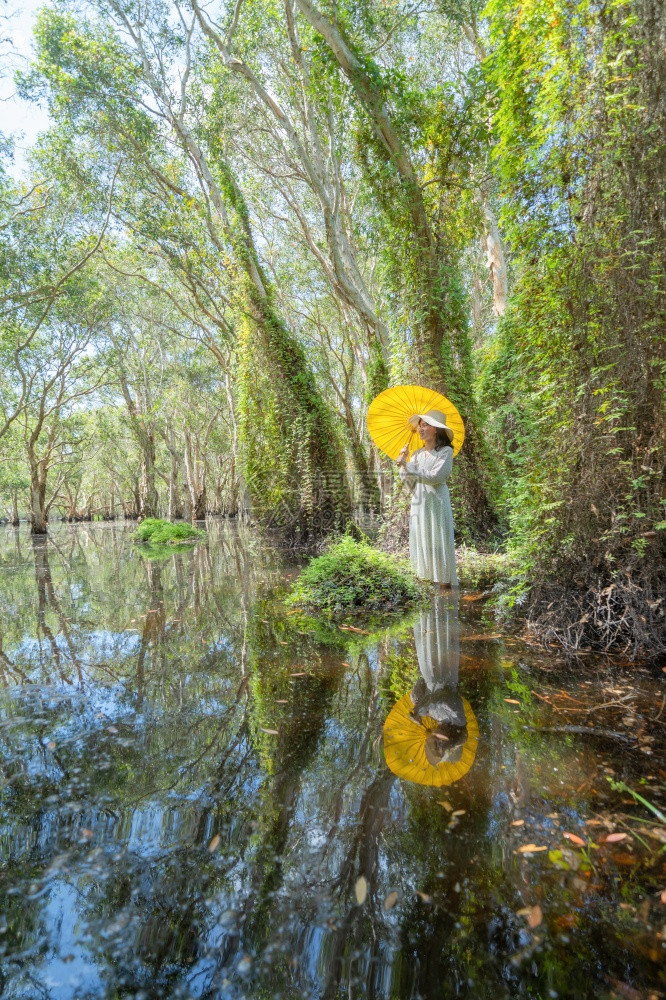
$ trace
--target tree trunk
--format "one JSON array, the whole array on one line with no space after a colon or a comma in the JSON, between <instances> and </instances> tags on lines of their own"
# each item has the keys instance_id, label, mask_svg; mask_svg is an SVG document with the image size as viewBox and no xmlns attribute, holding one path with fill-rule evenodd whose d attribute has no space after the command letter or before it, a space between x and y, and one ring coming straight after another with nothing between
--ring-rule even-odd
<instances>
[{"instance_id":1,"label":"tree trunk","mask_svg":"<svg viewBox=\"0 0 666 1000\"><path fill-rule=\"evenodd\" d=\"M156 477L155 468L156 454L154 433L150 430L145 432L141 435L142 451L142 477L140 497L139 514L141 519L158 516L159 499L156 484Z\"/></svg>"},{"instance_id":2,"label":"tree trunk","mask_svg":"<svg viewBox=\"0 0 666 1000\"><path fill-rule=\"evenodd\" d=\"M18 498L17 491L13 489L12 494L12 509L11 526L18 526L20 522L18 506Z\"/></svg>"},{"instance_id":3,"label":"tree trunk","mask_svg":"<svg viewBox=\"0 0 666 1000\"><path fill-rule=\"evenodd\" d=\"M46 492L46 476L43 475L39 465L31 468L30 498L31 510L31 533L34 535L43 535L47 533Z\"/></svg>"}]
</instances>

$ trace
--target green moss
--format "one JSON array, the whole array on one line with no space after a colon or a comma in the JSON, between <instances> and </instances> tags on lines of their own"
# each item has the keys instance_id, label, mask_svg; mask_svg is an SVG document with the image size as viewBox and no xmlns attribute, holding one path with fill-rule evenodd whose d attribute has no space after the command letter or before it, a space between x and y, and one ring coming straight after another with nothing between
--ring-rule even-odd
<instances>
[{"instance_id":1,"label":"green moss","mask_svg":"<svg viewBox=\"0 0 666 1000\"><path fill-rule=\"evenodd\" d=\"M407 607L423 598L428 590L414 575L408 563L379 551L366 543L345 536L331 546L320 556L313 558L302 571L286 601L289 605L336 615L345 614L367 614Z\"/></svg>"},{"instance_id":2,"label":"green moss","mask_svg":"<svg viewBox=\"0 0 666 1000\"><path fill-rule=\"evenodd\" d=\"M137 528L133 535L133 539L138 542L142 542L157 547L192 542L205 538L205 532L195 528L188 523L173 523L159 518L146 518Z\"/></svg>"}]
</instances>

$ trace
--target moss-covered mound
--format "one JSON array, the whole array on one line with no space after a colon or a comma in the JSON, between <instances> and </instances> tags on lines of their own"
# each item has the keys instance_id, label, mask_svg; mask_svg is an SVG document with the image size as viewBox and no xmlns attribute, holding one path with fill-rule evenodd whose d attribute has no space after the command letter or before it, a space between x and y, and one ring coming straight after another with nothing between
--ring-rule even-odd
<instances>
[{"instance_id":1,"label":"moss-covered mound","mask_svg":"<svg viewBox=\"0 0 666 1000\"><path fill-rule=\"evenodd\" d=\"M367 614L407 607L422 598L425 592L424 585L416 578L407 562L386 554L365 543L344 537L320 556L313 558L296 580L286 601L291 606L332 614Z\"/></svg>"},{"instance_id":2,"label":"moss-covered mound","mask_svg":"<svg viewBox=\"0 0 666 1000\"><path fill-rule=\"evenodd\" d=\"M195 542L206 537L204 532L186 523L173 523L159 518L146 518L137 528L133 535L133 540L157 547Z\"/></svg>"}]
</instances>

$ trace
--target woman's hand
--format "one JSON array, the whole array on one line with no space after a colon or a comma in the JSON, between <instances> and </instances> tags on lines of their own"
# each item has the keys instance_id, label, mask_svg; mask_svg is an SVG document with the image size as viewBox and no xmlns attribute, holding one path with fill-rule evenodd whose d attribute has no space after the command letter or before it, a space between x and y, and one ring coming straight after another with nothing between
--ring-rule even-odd
<instances>
[{"instance_id":1,"label":"woman's hand","mask_svg":"<svg viewBox=\"0 0 666 1000\"><path fill-rule=\"evenodd\" d=\"M408 444L403 447L400 453L396 461L397 461L398 466L404 466L408 460L409 448Z\"/></svg>"}]
</instances>

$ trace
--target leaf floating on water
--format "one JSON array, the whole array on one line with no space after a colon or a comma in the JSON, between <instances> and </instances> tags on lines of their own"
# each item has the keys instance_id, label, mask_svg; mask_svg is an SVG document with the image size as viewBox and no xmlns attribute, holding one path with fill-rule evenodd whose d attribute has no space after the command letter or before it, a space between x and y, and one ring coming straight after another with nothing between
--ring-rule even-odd
<instances>
[{"instance_id":1,"label":"leaf floating on water","mask_svg":"<svg viewBox=\"0 0 666 1000\"><path fill-rule=\"evenodd\" d=\"M618 832L609 834L605 839L604 843L616 843L624 840L628 838L628 833Z\"/></svg>"},{"instance_id":2,"label":"leaf floating on water","mask_svg":"<svg viewBox=\"0 0 666 1000\"><path fill-rule=\"evenodd\" d=\"M299 672L291 672L288 676L295 677L307 676L307 672L303 671Z\"/></svg>"},{"instance_id":3,"label":"leaf floating on water","mask_svg":"<svg viewBox=\"0 0 666 1000\"><path fill-rule=\"evenodd\" d=\"M90 829L86 828L84 828L81 832L82 837L86 839L91 839L94 835L94 831Z\"/></svg>"},{"instance_id":4,"label":"leaf floating on water","mask_svg":"<svg viewBox=\"0 0 666 1000\"><path fill-rule=\"evenodd\" d=\"M519 705L522 703L518 700L510 698L504 698L504 701L510 704Z\"/></svg>"},{"instance_id":5,"label":"leaf floating on water","mask_svg":"<svg viewBox=\"0 0 666 1000\"><path fill-rule=\"evenodd\" d=\"M117 734L118 733L118 729L114 726L109 726L108 728L107 726L107 731L113 734Z\"/></svg>"},{"instance_id":6,"label":"leaf floating on water","mask_svg":"<svg viewBox=\"0 0 666 1000\"><path fill-rule=\"evenodd\" d=\"M437 800L437 804L441 805L443 808L449 812L452 812L453 808L452 804L447 800Z\"/></svg>"},{"instance_id":7,"label":"leaf floating on water","mask_svg":"<svg viewBox=\"0 0 666 1000\"><path fill-rule=\"evenodd\" d=\"M350 667L351 665L350 663L343 661L342 660L341 665L345 667Z\"/></svg>"},{"instance_id":8,"label":"leaf floating on water","mask_svg":"<svg viewBox=\"0 0 666 1000\"><path fill-rule=\"evenodd\" d=\"M417 895L426 903L432 902L432 897L426 893L415 889Z\"/></svg>"},{"instance_id":9,"label":"leaf floating on water","mask_svg":"<svg viewBox=\"0 0 666 1000\"><path fill-rule=\"evenodd\" d=\"M47 748L53 751L56 747L56 743L53 741L49 741L47 744Z\"/></svg>"},{"instance_id":10,"label":"leaf floating on water","mask_svg":"<svg viewBox=\"0 0 666 1000\"><path fill-rule=\"evenodd\" d=\"M276 699L275 702L277 704L289 704L289 701L286 699Z\"/></svg>"},{"instance_id":11,"label":"leaf floating on water","mask_svg":"<svg viewBox=\"0 0 666 1000\"><path fill-rule=\"evenodd\" d=\"M278 640L279 644L286 645L288 645L288 642L283 640Z\"/></svg>"},{"instance_id":12,"label":"leaf floating on water","mask_svg":"<svg viewBox=\"0 0 666 1000\"><path fill-rule=\"evenodd\" d=\"M526 845L519 847L516 853L522 853L520 854L538 852L548 850L548 846L539 846L531 843Z\"/></svg>"},{"instance_id":13,"label":"leaf floating on water","mask_svg":"<svg viewBox=\"0 0 666 1000\"><path fill-rule=\"evenodd\" d=\"M564 832L563 835L566 839L570 840L573 843L578 846L585 846L585 841L579 836L568 832Z\"/></svg>"},{"instance_id":14,"label":"leaf floating on water","mask_svg":"<svg viewBox=\"0 0 666 1000\"><path fill-rule=\"evenodd\" d=\"M219 834L216 834L211 840L208 846L208 850L211 854L216 850L219 845L221 839Z\"/></svg>"},{"instance_id":15,"label":"leaf floating on water","mask_svg":"<svg viewBox=\"0 0 666 1000\"><path fill-rule=\"evenodd\" d=\"M483 592L474 593L462 596L462 600L468 602L475 602L483 599L487 595Z\"/></svg>"},{"instance_id":16,"label":"leaf floating on water","mask_svg":"<svg viewBox=\"0 0 666 1000\"><path fill-rule=\"evenodd\" d=\"M279 735L279 731L277 730L260 727L260 730L265 733L271 735Z\"/></svg>"},{"instance_id":17,"label":"leaf floating on water","mask_svg":"<svg viewBox=\"0 0 666 1000\"><path fill-rule=\"evenodd\" d=\"M537 927L541 924L543 917L542 911L540 906L537 904L530 908L530 912L528 915L528 926L533 929Z\"/></svg>"},{"instance_id":18,"label":"leaf floating on water","mask_svg":"<svg viewBox=\"0 0 666 1000\"><path fill-rule=\"evenodd\" d=\"M396 904L398 900L398 894L396 890L389 892L384 901L384 910L388 911L393 908Z\"/></svg>"},{"instance_id":19,"label":"leaf floating on water","mask_svg":"<svg viewBox=\"0 0 666 1000\"><path fill-rule=\"evenodd\" d=\"M518 827L524 825L525 820L521 819L516 820L512 821L510 825L513 827Z\"/></svg>"},{"instance_id":20,"label":"leaf floating on water","mask_svg":"<svg viewBox=\"0 0 666 1000\"><path fill-rule=\"evenodd\" d=\"M455 817L461 816L465 814L467 810L463 809L459 809L452 812L452 816Z\"/></svg>"},{"instance_id":21,"label":"leaf floating on water","mask_svg":"<svg viewBox=\"0 0 666 1000\"><path fill-rule=\"evenodd\" d=\"M366 878L361 875L357 880L355 884L355 894L358 905L363 905L367 897L368 886Z\"/></svg>"}]
</instances>

